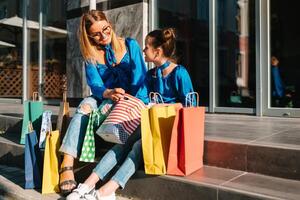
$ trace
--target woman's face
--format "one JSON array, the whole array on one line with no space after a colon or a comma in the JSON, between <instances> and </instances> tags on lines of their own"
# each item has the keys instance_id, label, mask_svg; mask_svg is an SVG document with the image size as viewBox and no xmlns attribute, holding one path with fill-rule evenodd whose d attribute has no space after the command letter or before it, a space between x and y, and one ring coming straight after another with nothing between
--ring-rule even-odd
<instances>
[{"instance_id":1,"label":"woman's face","mask_svg":"<svg viewBox=\"0 0 300 200\"><path fill-rule=\"evenodd\" d=\"M107 21L103 20L99 21L95 21L90 27L89 32L88 34L90 38L94 40L97 44L104 45L104 46L110 43L111 43L112 35L112 30L111 26Z\"/></svg>"},{"instance_id":2,"label":"woman's face","mask_svg":"<svg viewBox=\"0 0 300 200\"><path fill-rule=\"evenodd\" d=\"M156 48L155 50L151 44L151 38L147 37L145 41L145 48L143 50L145 58L146 63L147 62L151 62L155 61L155 60L157 56Z\"/></svg>"}]
</instances>

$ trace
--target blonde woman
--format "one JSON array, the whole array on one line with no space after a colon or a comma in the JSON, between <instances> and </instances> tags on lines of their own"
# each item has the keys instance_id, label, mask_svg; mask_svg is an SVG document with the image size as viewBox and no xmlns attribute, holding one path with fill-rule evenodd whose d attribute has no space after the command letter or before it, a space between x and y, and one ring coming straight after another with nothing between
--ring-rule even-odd
<instances>
[{"instance_id":1,"label":"blonde woman","mask_svg":"<svg viewBox=\"0 0 300 200\"><path fill-rule=\"evenodd\" d=\"M100 11L92 10L82 15L78 34L82 56L85 60L85 66L87 83L91 89L92 95L86 98L81 102L76 111L68 128L60 149L64 156L60 171L60 189L63 194L69 194L77 185L74 178L73 165L74 159L79 156L83 141L88 121L89 114L92 110L97 108L104 99L109 99L116 101L122 98L125 92L135 96L144 79L146 72L146 68L141 50L136 40L129 38L123 38L117 37L113 30L112 26L107 19L104 13Z\"/></svg>"}]
</instances>

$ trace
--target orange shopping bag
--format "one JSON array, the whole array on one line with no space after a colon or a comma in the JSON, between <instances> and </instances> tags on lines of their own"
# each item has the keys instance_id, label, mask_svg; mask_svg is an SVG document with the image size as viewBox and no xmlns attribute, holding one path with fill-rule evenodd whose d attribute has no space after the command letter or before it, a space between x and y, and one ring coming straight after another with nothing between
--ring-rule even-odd
<instances>
[{"instance_id":1,"label":"orange shopping bag","mask_svg":"<svg viewBox=\"0 0 300 200\"><path fill-rule=\"evenodd\" d=\"M188 175L199 169L203 166L204 135L204 129L205 107L198 107L198 100L199 98L197 93L191 93L187 95L187 100L195 99L191 96L195 94L197 95L197 106L192 108L192 103L187 103L185 104L191 107L186 107L177 109L176 116L174 121L170 143L168 158L167 169L167 174L172 175L176 175L183 176Z\"/></svg>"}]
</instances>

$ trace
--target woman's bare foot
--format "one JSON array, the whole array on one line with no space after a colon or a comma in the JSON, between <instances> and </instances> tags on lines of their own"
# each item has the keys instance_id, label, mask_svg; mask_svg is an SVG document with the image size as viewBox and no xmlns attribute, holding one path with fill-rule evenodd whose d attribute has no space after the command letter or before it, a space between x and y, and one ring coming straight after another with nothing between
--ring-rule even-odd
<instances>
[{"instance_id":1,"label":"woman's bare foot","mask_svg":"<svg viewBox=\"0 0 300 200\"><path fill-rule=\"evenodd\" d=\"M98 191L101 197L112 195L119 187L119 185L116 181L112 180L110 180L100 188L99 191Z\"/></svg>"}]
</instances>

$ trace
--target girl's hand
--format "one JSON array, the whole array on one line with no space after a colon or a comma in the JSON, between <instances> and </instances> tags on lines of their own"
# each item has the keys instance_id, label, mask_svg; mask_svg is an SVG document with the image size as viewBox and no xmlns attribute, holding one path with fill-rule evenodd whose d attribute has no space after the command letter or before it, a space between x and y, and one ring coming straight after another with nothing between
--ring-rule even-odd
<instances>
[{"instance_id":1,"label":"girl's hand","mask_svg":"<svg viewBox=\"0 0 300 200\"><path fill-rule=\"evenodd\" d=\"M115 88L113 89L106 89L103 94L104 99L105 98L108 98L116 102L123 98L125 93L125 90L121 88Z\"/></svg>"}]
</instances>

